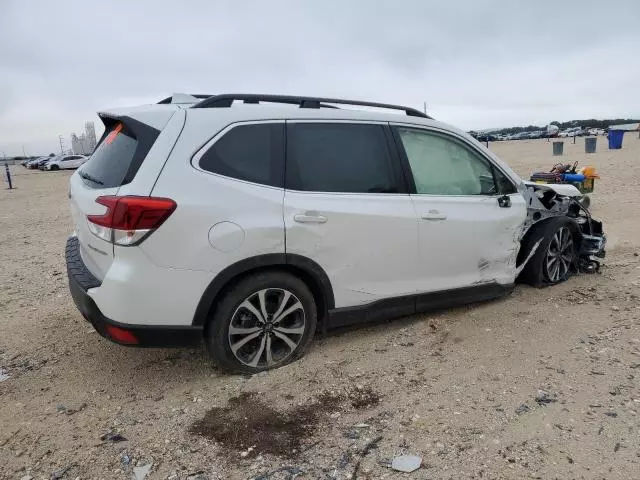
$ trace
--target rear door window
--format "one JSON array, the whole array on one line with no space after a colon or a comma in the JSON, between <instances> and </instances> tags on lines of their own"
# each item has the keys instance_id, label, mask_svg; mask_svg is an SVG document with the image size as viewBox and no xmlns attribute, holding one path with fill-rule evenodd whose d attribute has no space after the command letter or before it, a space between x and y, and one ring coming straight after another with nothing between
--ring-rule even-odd
<instances>
[{"instance_id":1,"label":"rear door window","mask_svg":"<svg viewBox=\"0 0 640 480\"><path fill-rule=\"evenodd\" d=\"M290 123L287 128L286 179L286 188L301 191L355 193L397 193L401 191L400 180L391 158L383 126L374 124L328 123Z\"/></svg>"},{"instance_id":2,"label":"rear door window","mask_svg":"<svg viewBox=\"0 0 640 480\"><path fill-rule=\"evenodd\" d=\"M199 161L200 168L210 172L240 180L277 187L282 187L284 170L283 149L284 123L259 123L235 126L214 143L202 156Z\"/></svg>"},{"instance_id":3,"label":"rear door window","mask_svg":"<svg viewBox=\"0 0 640 480\"><path fill-rule=\"evenodd\" d=\"M139 122L131 122L136 124L136 131L121 122L111 123L106 125L105 133L95 151L79 172L86 184L94 188L109 188L118 187L131 182L158 135L160 131Z\"/></svg>"}]
</instances>

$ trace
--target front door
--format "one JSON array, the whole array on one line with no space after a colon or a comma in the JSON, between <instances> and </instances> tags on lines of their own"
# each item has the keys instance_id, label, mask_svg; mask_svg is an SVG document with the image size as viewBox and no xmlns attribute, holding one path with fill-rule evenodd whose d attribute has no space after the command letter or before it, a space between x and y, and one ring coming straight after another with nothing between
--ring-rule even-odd
<instances>
[{"instance_id":1,"label":"front door","mask_svg":"<svg viewBox=\"0 0 640 480\"><path fill-rule=\"evenodd\" d=\"M413 206L404 184L397 153L389 146L393 143L388 125L369 123L323 122L287 122L286 178L285 182L284 217L286 232L286 253L304 256L313 260L327 273L333 288L336 307L356 306L386 298L416 293L419 281L416 268L417 248L417 223Z\"/></svg>"},{"instance_id":2,"label":"front door","mask_svg":"<svg viewBox=\"0 0 640 480\"><path fill-rule=\"evenodd\" d=\"M406 158L405 162L415 185L415 193L411 195L419 224L420 267L423 275L425 291L441 291L495 282L503 284L513 284L515 275L515 263L519 246L519 238L526 216L526 205L524 199L504 173L472 145L463 139L444 132L400 126L395 126L394 132Z\"/></svg>"}]
</instances>

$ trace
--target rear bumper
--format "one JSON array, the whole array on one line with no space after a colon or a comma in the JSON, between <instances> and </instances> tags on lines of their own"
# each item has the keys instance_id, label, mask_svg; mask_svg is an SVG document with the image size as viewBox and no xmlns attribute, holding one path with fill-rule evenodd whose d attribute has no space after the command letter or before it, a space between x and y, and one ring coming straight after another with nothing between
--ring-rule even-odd
<instances>
[{"instance_id":1,"label":"rear bumper","mask_svg":"<svg viewBox=\"0 0 640 480\"><path fill-rule=\"evenodd\" d=\"M114 342L122 345L144 347L179 347L199 344L202 340L203 330L201 326L160 326L124 324L105 317L88 293L89 288L100 288L101 282L91 274L84 264L80 255L80 247L77 237L68 237L65 253L66 258L69 287L73 299L76 306L85 319L90 322L100 335Z\"/></svg>"}]
</instances>

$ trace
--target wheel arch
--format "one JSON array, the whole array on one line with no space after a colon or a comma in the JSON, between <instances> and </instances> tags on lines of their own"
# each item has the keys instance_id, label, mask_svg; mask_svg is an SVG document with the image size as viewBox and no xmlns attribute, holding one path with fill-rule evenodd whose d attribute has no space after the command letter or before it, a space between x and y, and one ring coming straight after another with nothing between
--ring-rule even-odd
<instances>
[{"instance_id":1,"label":"wheel arch","mask_svg":"<svg viewBox=\"0 0 640 480\"><path fill-rule=\"evenodd\" d=\"M278 270L287 272L302 279L311 291L318 309L318 319L321 323L328 311L334 308L335 302L333 290L329 279L323 268L314 261L306 257L295 254L265 254L241 260L227 267L215 276L203 293L196 309L192 324L199 326L205 326L212 309L225 293L230 288L243 278L251 274L266 270Z\"/></svg>"},{"instance_id":2,"label":"wheel arch","mask_svg":"<svg viewBox=\"0 0 640 480\"><path fill-rule=\"evenodd\" d=\"M516 265L519 266L529 257L529 254L536 243L538 239L534 238L543 227L557 219L562 218L568 221L577 247L579 247L582 238L580 228L577 222L571 217L564 215L559 215L546 218L537 222L531 226L520 240L520 244L521 246L517 258Z\"/></svg>"}]
</instances>

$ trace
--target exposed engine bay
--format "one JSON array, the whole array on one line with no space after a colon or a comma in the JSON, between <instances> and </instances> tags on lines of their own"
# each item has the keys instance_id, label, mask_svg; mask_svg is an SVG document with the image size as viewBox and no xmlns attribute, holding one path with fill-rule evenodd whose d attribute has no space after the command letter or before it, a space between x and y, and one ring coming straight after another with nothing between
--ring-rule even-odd
<instances>
[{"instance_id":1,"label":"exposed engine bay","mask_svg":"<svg viewBox=\"0 0 640 480\"><path fill-rule=\"evenodd\" d=\"M597 259L604 258L606 239L601 221L594 219L588 209L580 201L582 195L578 189L571 185L553 184L544 184L529 182L523 182L527 190L523 194L527 202L527 216L522 234L523 239L530 231L533 226L550 218L563 216L573 220L575 225L574 235L579 244L577 266L580 272L591 273L598 271L600 263ZM541 242L537 242L529 252L521 252L518 268L522 268L535 252Z\"/></svg>"}]
</instances>

